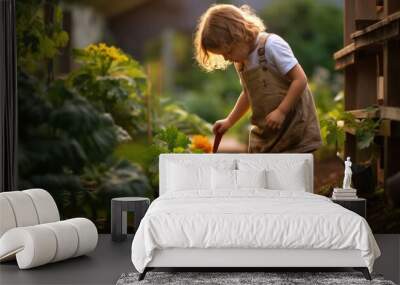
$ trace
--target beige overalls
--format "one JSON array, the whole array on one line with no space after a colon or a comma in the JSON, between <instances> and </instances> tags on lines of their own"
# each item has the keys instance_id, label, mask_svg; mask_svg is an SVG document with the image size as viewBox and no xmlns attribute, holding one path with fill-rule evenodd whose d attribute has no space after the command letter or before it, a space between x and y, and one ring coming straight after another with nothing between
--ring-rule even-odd
<instances>
[{"instance_id":1,"label":"beige overalls","mask_svg":"<svg viewBox=\"0 0 400 285\"><path fill-rule=\"evenodd\" d=\"M312 152L322 145L319 122L317 118L316 110L312 94L308 85L300 97L288 113L280 129L274 130L266 126L266 116L271 112L277 108L286 95L291 82L286 78L267 68L265 54L265 44L270 34L261 36L257 49L259 66L248 70L245 70L236 63L235 66L239 73L243 87L247 90L252 111L251 120L252 125L250 130L248 152L253 153L299 153Z\"/></svg>"}]
</instances>

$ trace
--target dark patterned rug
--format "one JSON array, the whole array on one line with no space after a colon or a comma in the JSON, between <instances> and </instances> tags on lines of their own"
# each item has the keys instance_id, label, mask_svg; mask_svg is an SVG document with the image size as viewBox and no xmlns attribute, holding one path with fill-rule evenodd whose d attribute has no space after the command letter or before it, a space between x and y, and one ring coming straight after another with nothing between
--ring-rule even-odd
<instances>
[{"instance_id":1,"label":"dark patterned rug","mask_svg":"<svg viewBox=\"0 0 400 285\"><path fill-rule=\"evenodd\" d=\"M288 285L306 284L343 285L373 284L386 285L396 285L392 281L384 280L382 276L372 274L373 281L366 280L360 272L148 272L144 280L138 282L138 273L132 273L122 274L115 285L154 284L161 285L165 284L178 285L194 284L233 285L259 284Z\"/></svg>"}]
</instances>

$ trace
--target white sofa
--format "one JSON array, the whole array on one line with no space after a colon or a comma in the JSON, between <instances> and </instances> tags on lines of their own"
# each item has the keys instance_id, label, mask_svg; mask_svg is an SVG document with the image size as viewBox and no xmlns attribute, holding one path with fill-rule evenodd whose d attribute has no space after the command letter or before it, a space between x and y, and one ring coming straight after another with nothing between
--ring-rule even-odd
<instances>
[{"instance_id":1,"label":"white sofa","mask_svg":"<svg viewBox=\"0 0 400 285\"><path fill-rule=\"evenodd\" d=\"M96 247L98 239L98 234L95 225L89 220L85 218L76 218L60 221L59 213L55 202L51 195L46 191L42 189L28 189L30 190L4 192L0 193L0 262L16 259L20 269L27 269L62 260L83 255L94 250Z\"/></svg>"}]
</instances>

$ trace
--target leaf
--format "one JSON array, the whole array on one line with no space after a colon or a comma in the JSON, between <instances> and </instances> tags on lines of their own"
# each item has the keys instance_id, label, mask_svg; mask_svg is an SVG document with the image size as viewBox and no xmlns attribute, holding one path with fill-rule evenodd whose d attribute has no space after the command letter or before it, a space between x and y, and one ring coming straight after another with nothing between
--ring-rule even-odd
<instances>
[{"instance_id":1,"label":"leaf","mask_svg":"<svg viewBox=\"0 0 400 285\"><path fill-rule=\"evenodd\" d=\"M358 138L357 145L360 149L364 149L369 147L372 144L374 137L373 135L361 135L356 138Z\"/></svg>"},{"instance_id":2,"label":"leaf","mask_svg":"<svg viewBox=\"0 0 400 285\"><path fill-rule=\"evenodd\" d=\"M200 154L205 152L201 149L194 149L190 151L193 153L197 153Z\"/></svg>"},{"instance_id":3,"label":"leaf","mask_svg":"<svg viewBox=\"0 0 400 285\"><path fill-rule=\"evenodd\" d=\"M173 153L185 153L186 152L185 148L181 147L176 147L173 149Z\"/></svg>"},{"instance_id":4,"label":"leaf","mask_svg":"<svg viewBox=\"0 0 400 285\"><path fill-rule=\"evenodd\" d=\"M170 126L165 129L160 131L156 138L166 143L169 151L172 152L174 148L178 147L187 148L187 147L190 143L190 139L184 134L183 133L178 131L178 129L174 126Z\"/></svg>"},{"instance_id":5,"label":"leaf","mask_svg":"<svg viewBox=\"0 0 400 285\"><path fill-rule=\"evenodd\" d=\"M211 129L212 129L211 125L196 115L189 113L179 106L175 104L166 104L163 108L163 113L159 119L159 123L163 126L167 126L172 125L176 126L178 129L187 134L201 134L208 135L212 133Z\"/></svg>"}]
</instances>

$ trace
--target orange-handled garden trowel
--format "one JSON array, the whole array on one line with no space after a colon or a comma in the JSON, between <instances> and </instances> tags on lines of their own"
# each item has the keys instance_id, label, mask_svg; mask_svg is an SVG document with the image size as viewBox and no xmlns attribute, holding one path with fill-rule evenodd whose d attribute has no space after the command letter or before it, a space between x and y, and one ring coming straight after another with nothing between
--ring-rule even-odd
<instances>
[{"instance_id":1,"label":"orange-handled garden trowel","mask_svg":"<svg viewBox=\"0 0 400 285\"><path fill-rule=\"evenodd\" d=\"M214 142L213 144L213 148L212 152L215 153L218 151L218 148L223 135L223 133L217 133L215 136Z\"/></svg>"}]
</instances>

